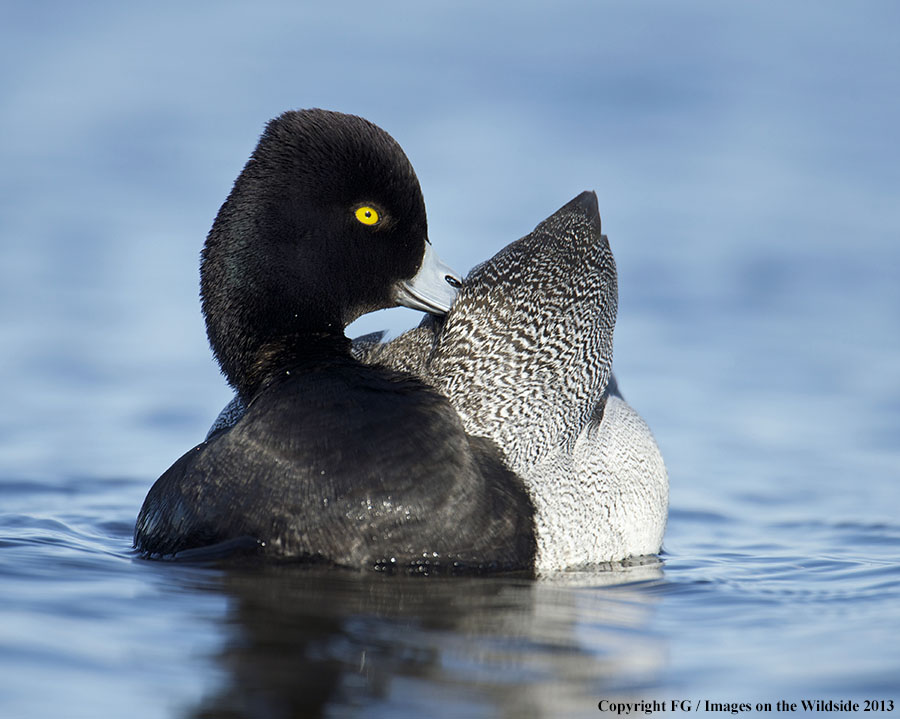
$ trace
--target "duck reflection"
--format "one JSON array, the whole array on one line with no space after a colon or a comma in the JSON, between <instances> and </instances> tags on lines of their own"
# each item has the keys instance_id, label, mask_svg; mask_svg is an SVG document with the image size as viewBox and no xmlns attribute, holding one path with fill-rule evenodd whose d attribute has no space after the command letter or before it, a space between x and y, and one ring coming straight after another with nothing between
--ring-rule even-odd
<instances>
[{"instance_id":1,"label":"duck reflection","mask_svg":"<svg viewBox=\"0 0 900 719\"><path fill-rule=\"evenodd\" d=\"M557 716L595 712L599 695L653 685L664 655L659 640L646 632L662 570L659 559L650 558L607 567L603 571L565 572L540 581L513 577L481 578L422 578L336 572L289 566L227 571L218 588L233 600L225 620L226 645L216 659L228 676L223 686L192 711L193 717L287 717L345 715L377 706L388 715Z\"/></svg>"}]
</instances>

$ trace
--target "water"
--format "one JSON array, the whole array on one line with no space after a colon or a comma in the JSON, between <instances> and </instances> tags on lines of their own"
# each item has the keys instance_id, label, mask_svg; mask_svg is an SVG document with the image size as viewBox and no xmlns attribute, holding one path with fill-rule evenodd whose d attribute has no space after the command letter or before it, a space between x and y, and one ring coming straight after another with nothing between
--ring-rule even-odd
<instances>
[{"instance_id":1,"label":"water","mask_svg":"<svg viewBox=\"0 0 900 719\"><path fill-rule=\"evenodd\" d=\"M898 9L893 3L613 4L378 6L351 3L315 10L279 4L7 4L0 27L0 242L0 369L5 393L0 422L0 713L3 717L332 716L591 716L601 699L772 703L787 699L900 699L900 189ZM150 483L204 432L229 395L209 355L197 301L197 258L204 234L267 118L289 107L320 106L363 114L396 135L418 170L428 205L431 237L447 263L465 272L586 188L595 188L619 269L620 302L615 363L624 394L653 427L671 474L671 510L663 560L530 581L504 579L419 581L287 571L253 573L161 565L135 559L130 550L133 520ZM402 329L416 322L415 312L392 310L361 319L353 330Z\"/></svg>"}]
</instances>

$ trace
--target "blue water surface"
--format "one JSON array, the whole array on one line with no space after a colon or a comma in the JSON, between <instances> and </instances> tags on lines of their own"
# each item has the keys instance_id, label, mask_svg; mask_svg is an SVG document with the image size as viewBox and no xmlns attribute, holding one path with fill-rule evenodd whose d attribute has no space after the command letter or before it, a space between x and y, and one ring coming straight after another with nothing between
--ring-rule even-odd
<instances>
[{"instance_id":1,"label":"blue water surface","mask_svg":"<svg viewBox=\"0 0 900 719\"><path fill-rule=\"evenodd\" d=\"M900 42L900 6L892 2L561 2L553 3L116 3L8 2L0 13L0 377L0 717L593 716L599 700L648 700L693 702L772 703L787 699L900 700ZM209 354L197 298L198 253L215 213L269 118L286 109L315 106L362 114L394 134L413 162L426 195L431 239L446 262L465 273L585 189L595 189L620 274L615 366L624 394L652 426L670 471L671 507L663 557L541 579L418 580L277 570L231 571L145 562L131 553L133 518L154 479L199 439L231 395ZM395 334L419 321L415 312L389 309L358 320L351 334L386 328Z\"/></svg>"}]
</instances>

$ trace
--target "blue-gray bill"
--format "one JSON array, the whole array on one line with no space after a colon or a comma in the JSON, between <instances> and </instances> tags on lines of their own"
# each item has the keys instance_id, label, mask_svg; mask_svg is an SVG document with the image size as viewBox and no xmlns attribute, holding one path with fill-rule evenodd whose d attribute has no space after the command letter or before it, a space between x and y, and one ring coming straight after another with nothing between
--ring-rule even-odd
<instances>
[{"instance_id":1,"label":"blue-gray bill","mask_svg":"<svg viewBox=\"0 0 900 719\"><path fill-rule=\"evenodd\" d=\"M421 267L413 278L396 283L394 294L397 304L403 306L437 315L443 315L448 312L463 282L462 277L448 266L440 259L430 243L426 243Z\"/></svg>"}]
</instances>

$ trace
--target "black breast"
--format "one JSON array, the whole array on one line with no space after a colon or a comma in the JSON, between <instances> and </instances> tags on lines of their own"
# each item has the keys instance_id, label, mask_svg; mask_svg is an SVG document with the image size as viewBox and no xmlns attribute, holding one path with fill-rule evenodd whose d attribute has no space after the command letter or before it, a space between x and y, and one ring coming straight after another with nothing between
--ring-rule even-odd
<instances>
[{"instance_id":1,"label":"black breast","mask_svg":"<svg viewBox=\"0 0 900 719\"><path fill-rule=\"evenodd\" d=\"M415 571L507 571L533 568L535 548L532 504L520 479L506 468L494 443L467 435L447 399L411 376L361 364L349 359L320 366L298 366L281 374L254 398L241 421L185 454L153 486L138 517L135 545L147 555L166 556L200 548L241 546L266 556L355 567L394 568Z\"/></svg>"}]
</instances>

